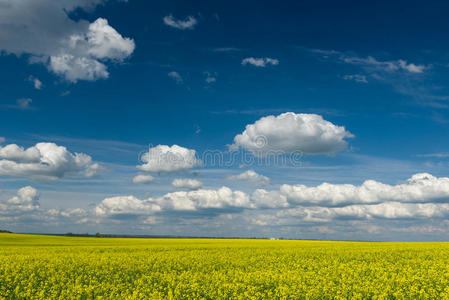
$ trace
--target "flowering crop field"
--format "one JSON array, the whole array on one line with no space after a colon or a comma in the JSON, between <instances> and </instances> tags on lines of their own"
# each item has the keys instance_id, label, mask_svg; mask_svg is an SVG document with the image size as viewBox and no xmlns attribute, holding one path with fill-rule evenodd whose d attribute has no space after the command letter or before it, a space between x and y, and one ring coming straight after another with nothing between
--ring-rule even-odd
<instances>
[{"instance_id":1,"label":"flowering crop field","mask_svg":"<svg viewBox=\"0 0 449 300\"><path fill-rule=\"evenodd\" d=\"M268 240L182 239L87 238L8 234L0 234L0 298L11 299L151 299L331 299L372 299L449 298L449 243L382 243Z\"/></svg>"}]
</instances>

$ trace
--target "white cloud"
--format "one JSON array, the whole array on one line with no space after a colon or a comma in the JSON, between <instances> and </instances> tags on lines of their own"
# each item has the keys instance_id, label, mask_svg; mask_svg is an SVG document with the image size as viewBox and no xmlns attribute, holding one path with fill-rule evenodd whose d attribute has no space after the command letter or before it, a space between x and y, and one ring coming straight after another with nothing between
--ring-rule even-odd
<instances>
[{"instance_id":1,"label":"white cloud","mask_svg":"<svg viewBox=\"0 0 449 300\"><path fill-rule=\"evenodd\" d=\"M0 158L16 162L29 163L36 163L40 161L41 155L39 149L35 147L31 147L25 150L24 148L19 146L15 144L10 144L0 148Z\"/></svg>"},{"instance_id":2,"label":"white cloud","mask_svg":"<svg viewBox=\"0 0 449 300\"><path fill-rule=\"evenodd\" d=\"M279 64L279 60L266 57L264 58L258 58L250 57L242 60L241 64L244 65L250 64L251 65L258 67L265 67L268 65L277 65Z\"/></svg>"},{"instance_id":3,"label":"white cloud","mask_svg":"<svg viewBox=\"0 0 449 300\"><path fill-rule=\"evenodd\" d=\"M371 56L366 57L368 58L363 58L355 56L351 56L345 55L340 53L340 59L344 62L349 64L358 65L364 67L374 68L388 72L393 72L402 70L411 73L422 73L427 67L423 65L416 65L412 63L407 63L407 61L401 59L394 61L381 61Z\"/></svg>"},{"instance_id":4,"label":"white cloud","mask_svg":"<svg viewBox=\"0 0 449 300\"><path fill-rule=\"evenodd\" d=\"M164 145L159 145L149 149L149 151L145 153L141 156L141 160L145 163L136 167L142 170L149 172L173 172L185 170L193 168L200 165L201 161L196 158L196 151L191 149L184 148L177 145L170 146Z\"/></svg>"},{"instance_id":5,"label":"white cloud","mask_svg":"<svg viewBox=\"0 0 449 300\"><path fill-rule=\"evenodd\" d=\"M163 22L168 26L178 29L183 30L190 29L194 29L194 28L197 24L197 20L192 16L188 16L185 20L175 19L172 15L168 15L163 18Z\"/></svg>"},{"instance_id":6,"label":"white cloud","mask_svg":"<svg viewBox=\"0 0 449 300\"><path fill-rule=\"evenodd\" d=\"M330 122L323 119L320 115L312 114L297 114L289 112L276 116L271 115L260 119L253 124L247 125L245 130L234 138L234 143L231 148L242 147L250 151L255 155L262 156L272 153L278 154L283 153L325 154L331 154L346 148L347 142L343 139L353 137L351 133L345 130L344 126L337 126Z\"/></svg>"},{"instance_id":7,"label":"white cloud","mask_svg":"<svg viewBox=\"0 0 449 300\"><path fill-rule=\"evenodd\" d=\"M83 209L79 208L76 208L72 209L60 210L59 213L62 217L70 218L77 217L82 217L87 215L87 212Z\"/></svg>"},{"instance_id":8,"label":"white cloud","mask_svg":"<svg viewBox=\"0 0 449 300\"><path fill-rule=\"evenodd\" d=\"M283 209L276 214L276 220L270 223L281 225L296 221L315 222L329 222L336 219L346 220L351 219L369 220L374 219L406 219L411 220L416 219L445 218L449 217L449 178L445 177L438 178L426 173L422 173L414 175L405 182L395 185L389 185L367 179L360 187L349 184L332 184L324 183L316 187L282 185L279 191L268 191L261 189L254 191L251 197L252 208L262 208Z\"/></svg>"},{"instance_id":9,"label":"white cloud","mask_svg":"<svg viewBox=\"0 0 449 300\"><path fill-rule=\"evenodd\" d=\"M245 180L250 182L256 185L260 185L261 186L270 184L270 180L268 177L261 175L257 173L253 170L249 170L237 175L231 175L227 177L225 177L229 180Z\"/></svg>"},{"instance_id":10,"label":"white cloud","mask_svg":"<svg viewBox=\"0 0 449 300\"><path fill-rule=\"evenodd\" d=\"M354 75L347 75L343 76L343 79L346 80L350 80L361 83L368 83L366 76L364 75L356 74L352 74Z\"/></svg>"},{"instance_id":11,"label":"white cloud","mask_svg":"<svg viewBox=\"0 0 449 300\"><path fill-rule=\"evenodd\" d=\"M17 106L20 109L25 110L30 109L30 104L32 103L32 99L30 98L21 98L16 100Z\"/></svg>"},{"instance_id":12,"label":"white cloud","mask_svg":"<svg viewBox=\"0 0 449 300\"><path fill-rule=\"evenodd\" d=\"M334 184L324 183L315 187L308 187L304 185L282 185L280 189L280 194L287 197L288 201L294 205L308 205L331 206L336 206L356 204L372 204L386 202L402 202L406 203L415 202L420 202L424 203L429 202L449 201L449 178L445 177L438 178L426 173L412 175L410 179L403 183L395 185L388 185L372 180L368 180L359 186L348 184Z\"/></svg>"},{"instance_id":13,"label":"white cloud","mask_svg":"<svg viewBox=\"0 0 449 300\"><path fill-rule=\"evenodd\" d=\"M95 22L90 24L89 29L85 36L78 36L78 38L87 40L88 48L88 53L92 56L99 59L112 59L122 61L132 54L135 48L135 45L132 39L122 37L114 28L109 25L107 20L99 17Z\"/></svg>"},{"instance_id":14,"label":"white cloud","mask_svg":"<svg viewBox=\"0 0 449 300\"><path fill-rule=\"evenodd\" d=\"M102 78L108 78L109 74L106 66L100 60L122 61L126 58L131 55L135 47L134 41L128 38L124 38L113 28L108 23L107 19L99 18L95 22L90 24L86 33L71 36L70 40L67 44L66 49L71 49L75 53L80 52L84 54L78 55L70 53L63 53L50 57L49 69L57 74L62 75L68 80L72 82L79 80L94 80Z\"/></svg>"},{"instance_id":15,"label":"white cloud","mask_svg":"<svg viewBox=\"0 0 449 300\"><path fill-rule=\"evenodd\" d=\"M168 76L176 81L177 84L181 84L183 83L183 79L181 75L177 72L176 71L172 71L168 73Z\"/></svg>"},{"instance_id":16,"label":"white cloud","mask_svg":"<svg viewBox=\"0 0 449 300\"><path fill-rule=\"evenodd\" d=\"M85 57L78 57L68 54L65 54L57 56L51 56L48 68L55 73L59 75L64 76L66 80L73 82L77 82L78 80L82 80L93 81L99 79L105 79L109 77L109 73L106 66L102 63L97 60L91 58Z\"/></svg>"},{"instance_id":17,"label":"white cloud","mask_svg":"<svg viewBox=\"0 0 449 300\"><path fill-rule=\"evenodd\" d=\"M91 177L96 175L100 169L100 166L92 161L91 157L83 153L71 153L65 147L57 145L53 143L39 143L34 146L27 149L12 144L0 148L0 175L7 176L21 176L33 179L44 180L54 180L59 179L69 174L81 175L87 177Z\"/></svg>"},{"instance_id":18,"label":"white cloud","mask_svg":"<svg viewBox=\"0 0 449 300\"><path fill-rule=\"evenodd\" d=\"M287 198L283 195L276 191L267 191L263 189L258 189L253 192L251 199L255 205L256 207L263 208L282 208L289 207L289 203L287 202Z\"/></svg>"},{"instance_id":19,"label":"white cloud","mask_svg":"<svg viewBox=\"0 0 449 300\"><path fill-rule=\"evenodd\" d=\"M43 85L41 81L37 78L33 76L29 76L28 80L33 83L34 88L38 90L40 90L41 89Z\"/></svg>"},{"instance_id":20,"label":"white cloud","mask_svg":"<svg viewBox=\"0 0 449 300\"><path fill-rule=\"evenodd\" d=\"M291 216L298 217L304 221L319 222L328 222L334 219L342 218L343 219L371 219L375 218L390 219L395 219L444 218L449 216L449 204L431 203L418 204L414 203L387 202L373 205L353 205L342 207L335 207L331 208L323 207L300 207L287 210L278 214L279 217Z\"/></svg>"},{"instance_id":21,"label":"white cloud","mask_svg":"<svg viewBox=\"0 0 449 300\"><path fill-rule=\"evenodd\" d=\"M215 209L238 208L250 208L251 204L248 195L240 191L233 191L226 187L222 187L218 190L204 189L186 192L184 191L169 193L157 199L158 204L165 209L169 210L192 211L200 209Z\"/></svg>"},{"instance_id":22,"label":"white cloud","mask_svg":"<svg viewBox=\"0 0 449 300\"><path fill-rule=\"evenodd\" d=\"M222 187L216 190L202 189L188 192L182 191L166 194L160 197L141 200L133 196L121 196L104 199L95 209L96 214L100 216L137 215L149 215L166 211L194 211L207 209L222 210L224 213L227 209L234 208L251 208L252 206L248 195L240 191L233 191L226 187Z\"/></svg>"},{"instance_id":23,"label":"white cloud","mask_svg":"<svg viewBox=\"0 0 449 300\"><path fill-rule=\"evenodd\" d=\"M333 50L309 49L306 50L321 56L324 59L359 67L374 79L394 86L400 93L411 95L429 97L438 97L432 94L430 90L427 89L423 90L420 84L423 78L414 76L420 74L431 68L431 65L425 65L410 63L403 59L393 60L381 60L372 56L364 57L357 56L352 53L346 53ZM360 82L366 82L361 76L365 75L347 75L342 78L346 80L354 80ZM413 87L419 85L418 89Z\"/></svg>"},{"instance_id":24,"label":"white cloud","mask_svg":"<svg viewBox=\"0 0 449 300\"><path fill-rule=\"evenodd\" d=\"M39 194L37 190L31 186L27 186L22 188L18 190L17 195L11 198L7 201L6 205L3 205L3 209L10 211L31 211L36 210L40 207L39 200Z\"/></svg>"},{"instance_id":25,"label":"white cloud","mask_svg":"<svg viewBox=\"0 0 449 300\"><path fill-rule=\"evenodd\" d=\"M135 47L134 41L123 37L112 27L108 23L107 19L99 18L92 23L82 19L75 21L70 18L69 14L79 8L86 10L92 9L106 1L100 0L67 0L54 2L50 0L1 0L0 17L2 21L0 25L0 50L18 55L25 54L31 55L30 62L45 64L50 71L62 76L67 80L73 82L80 80L95 80L109 77L105 61L118 62L130 56ZM34 81L36 89L39 85L38 81Z\"/></svg>"},{"instance_id":26,"label":"white cloud","mask_svg":"<svg viewBox=\"0 0 449 300\"><path fill-rule=\"evenodd\" d=\"M201 188L203 184L202 183L201 181L193 179L174 179L172 183L172 186L178 188L187 188L193 190L195 190Z\"/></svg>"},{"instance_id":27,"label":"white cloud","mask_svg":"<svg viewBox=\"0 0 449 300\"><path fill-rule=\"evenodd\" d=\"M160 211L161 209L158 205L151 202L147 200L141 200L133 196L118 196L104 199L95 209L95 213L100 216L130 215L140 215L149 214Z\"/></svg>"},{"instance_id":28,"label":"white cloud","mask_svg":"<svg viewBox=\"0 0 449 300\"><path fill-rule=\"evenodd\" d=\"M5 138L0 136L0 143L2 143L6 141L6 139Z\"/></svg>"},{"instance_id":29,"label":"white cloud","mask_svg":"<svg viewBox=\"0 0 449 300\"><path fill-rule=\"evenodd\" d=\"M40 211L40 207L39 198L40 196L38 191L34 188L30 186L25 187L21 188L17 191L16 195L6 200L0 201L0 221L2 221L3 216L16 220L18 220L19 216L28 216L35 213Z\"/></svg>"},{"instance_id":30,"label":"white cloud","mask_svg":"<svg viewBox=\"0 0 449 300\"><path fill-rule=\"evenodd\" d=\"M132 181L134 183L147 184L153 181L154 181L154 177L150 175L143 174L139 174L135 176Z\"/></svg>"},{"instance_id":31,"label":"white cloud","mask_svg":"<svg viewBox=\"0 0 449 300\"><path fill-rule=\"evenodd\" d=\"M400 60L398 62L401 69L402 67L402 69L412 73L422 73L426 68L426 66L422 65L416 65L412 63L409 63L409 64L404 60Z\"/></svg>"}]
</instances>

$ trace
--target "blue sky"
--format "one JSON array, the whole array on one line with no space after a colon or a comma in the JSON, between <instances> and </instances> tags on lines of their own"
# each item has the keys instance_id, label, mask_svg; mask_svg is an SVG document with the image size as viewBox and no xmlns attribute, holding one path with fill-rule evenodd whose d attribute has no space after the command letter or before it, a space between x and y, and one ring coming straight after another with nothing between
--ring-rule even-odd
<instances>
[{"instance_id":1,"label":"blue sky","mask_svg":"<svg viewBox=\"0 0 449 300\"><path fill-rule=\"evenodd\" d=\"M390 1L330 1L214 1L64 0L56 4L48 0L0 0L0 142L0 227L21 232L92 232L221 236L267 236L299 238L389 240L446 240L449 236L446 220L449 215L449 142L448 39L448 2ZM205 160L211 152L221 156L222 163ZM167 153L182 161L165 160ZM173 179L184 179L180 185L173 184ZM271 197L260 198L261 189Z\"/></svg>"}]
</instances>

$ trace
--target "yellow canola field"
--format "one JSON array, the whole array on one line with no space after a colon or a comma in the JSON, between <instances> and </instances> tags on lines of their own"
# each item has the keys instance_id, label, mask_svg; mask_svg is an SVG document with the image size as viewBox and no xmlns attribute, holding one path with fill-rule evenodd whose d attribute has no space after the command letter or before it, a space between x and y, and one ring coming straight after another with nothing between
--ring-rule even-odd
<instances>
[{"instance_id":1,"label":"yellow canola field","mask_svg":"<svg viewBox=\"0 0 449 300\"><path fill-rule=\"evenodd\" d=\"M430 299L449 298L449 243L383 243L263 240L189 239L132 239L64 237L8 234L0 234L0 298L9 299L222 299Z\"/></svg>"}]
</instances>

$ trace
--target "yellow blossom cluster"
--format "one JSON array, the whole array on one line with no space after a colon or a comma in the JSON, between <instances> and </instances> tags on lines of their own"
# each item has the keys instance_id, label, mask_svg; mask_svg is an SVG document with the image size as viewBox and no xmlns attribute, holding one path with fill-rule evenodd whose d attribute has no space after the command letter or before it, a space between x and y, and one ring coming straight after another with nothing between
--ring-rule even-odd
<instances>
[{"instance_id":1,"label":"yellow blossom cluster","mask_svg":"<svg viewBox=\"0 0 449 300\"><path fill-rule=\"evenodd\" d=\"M449 299L449 243L381 243L271 240L183 239L91 238L4 234L0 234L0 299L316 299Z\"/></svg>"}]
</instances>

